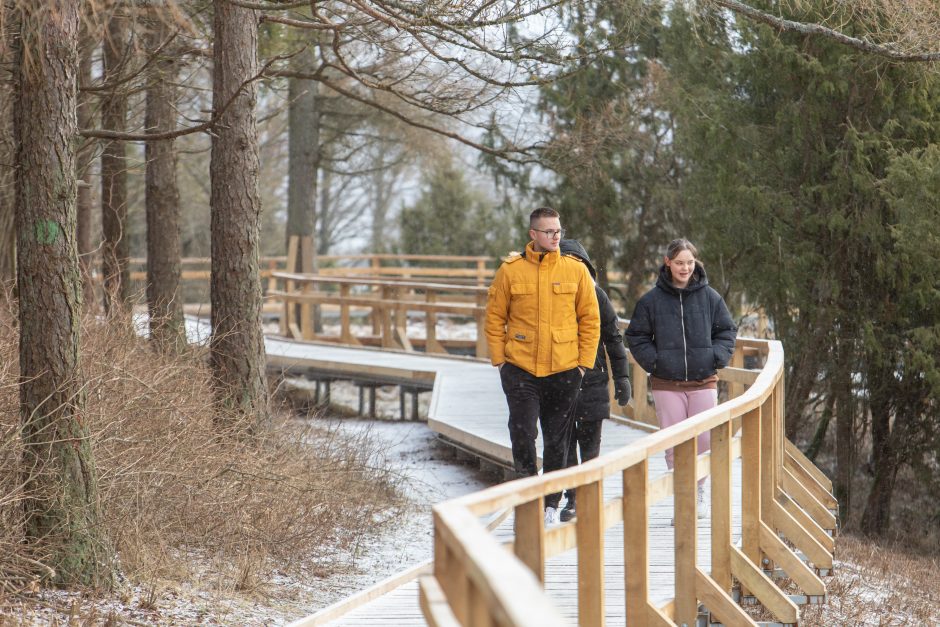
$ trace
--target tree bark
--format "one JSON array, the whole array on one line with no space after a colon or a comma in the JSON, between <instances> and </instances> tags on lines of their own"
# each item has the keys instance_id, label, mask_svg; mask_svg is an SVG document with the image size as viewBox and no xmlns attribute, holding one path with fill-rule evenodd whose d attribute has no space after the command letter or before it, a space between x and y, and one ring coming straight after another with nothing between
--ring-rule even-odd
<instances>
[{"instance_id":1,"label":"tree bark","mask_svg":"<svg viewBox=\"0 0 940 627\"><path fill-rule=\"evenodd\" d=\"M124 309L129 299L129 238L125 231L127 216L127 168L126 149L124 141L106 140L103 145L101 160L101 196L103 240L102 253L102 272L104 280L104 304L107 314L113 315ZM128 50L126 43L127 32L126 19L119 9L112 8L113 13L109 19L103 49L104 81L109 82L117 80L125 63ZM126 132L127 96L123 85L117 85L104 97L101 108L102 128L119 132Z\"/></svg>"},{"instance_id":2,"label":"tree bark","mask_svg":"<svg viewBox=\"0 0 940 627\"><path fill-rule=\"evenodd\" d=\"M264 430L269 422L265 370L265 357L261 321L262 296L259 273L260 201L258 182L259 160L255 114L255 90L251 80L257 72L257 16L255 11L237 6L225 0L214 0L214 45L213 107L217 111L238 92L233 104L222 114L212 145L210 167L211 191L211 312L213 333L210 344L211 362L222 421L235 420L241 428Z\"/></svg>"},{"instance_id":3,"label":"tree bark","mask_svg":"<svg viewBox=\"0 0 940 627\"><path fill-rule=\"evenodd\" d=\"M94 261L93 212L93 200L90 182L96 144L94 140L84 139L81 144L77 157L76 175L81 184L78 189L77 206L77 242L81 271L83 290L83 300L86 308L95 308L95 292L93 280ZM92 68L92 59L94 48L90 41L86 41L81 55L79 71L79 83L89 84L93 81ZM92 128L94 124L94 109L92 97L88 94L79 96L78 113L79 128ZM83 33L86 38L91 39L90 33Z\"/></svg>"},{"instance_id":4,"label":"tree bark","mask_svg":"<svg viewBox=\"0 0 940 627\"><path fill-rule=\"evenodd\" d=\"M312 239L315 229L317 206L317 185L320 155L320 114L318 108L317 82L307 79L289 78L289 144L288 213L286 229L286 243L293 236ZM299 246L295 266L287 270L293 272L303 272L306 268L316 271L316 254L310 255L312 259L304 259L304 252L313 252L313 247ZM311 74L313 63L308 50L291 58L293 68L301 74ZM299 320L303 309L299 304L294 307L293 317ZM314 326L318 330L318 319L315 315Z\"/></svg>"},{"instance_id":5,"label":"tree bark","mask_svg":"<svg viewBox=\"0 0 940 627\"><path fill-rule=\"evenodd\" d=\"M852 387L852 367L854 362L851 358L851 349L844 343L852 341L844 338L837 338L837 358L832 365L833 371L830 375L833 380L829 393L834 395L834 403L836 423L836 475L834 483L834 494L839 504L839 515L842 526L847 524L851 512L852 500L852 479L855 469L855 442L854 438L855 418L855 406Z\"/></svg>"},{"instance_id":6,"label":"tree bark","mask_svg":"<svg viewBox=\"0 0 940 627\"><path fill-rule=\"evenodd\" d=\"M314 233L317 203L317 180L320 156L320 115L318 109L317 83L312 80L289 78L289 161L287 242L291 236L312 237ZM291 60L299 66L298 71L309 72L311 64L304 53L295 57ZM290 270L295 271L304 266L300 265Z\"/></svg>"},{"instance_id":7,"label":"tree bark","mask_svg":"<svg viewBox=\"0 0 940 627\"><path fill-rule=\"evenodd\" d=\"M896 443L897 432L901 421L897 419L892 430L892 407L886 399L891 398L890 393L884 387L899 385L892 377L893 369L886 373L872 372L869 377L871 413L872 459L874 478L866 503L861 522L861 530L868 535L881 535L889 529L891 521L891 503L897 476L902 456L898 454Z\"/></svg>"},{"instance_id":8,"label":"tree bark","mask_svg":"<svg viewBox=\"0 0 940 627\"><path fill-rule=\"evenodd\" d=\"M18 3L21 28L14 67L17 96L15 134L18 145L16 184L17 210L16 222L17 238L20 341L20 406L24 455L22 470L28 498L24 501L27 539L48 553L56 584L110 586L110 557L99 521L96 488L96 473L84 414L85 396L80 373L79 346L81 284L76 242L76 209L75 148L77 136L76 85L78 62L79 0L52 0L42 3Z\"/></svg>"},{"instance_id":9,"label":"tree bark","mask_svg":"<svg viewBox=\"0 0 940 627\"><path fill-rule=\"evenodd\" d=\"M0 89L0 296L6 294L6 287L12 284L16 277L15 256L16 239L14 226L15 216L14 169L12 165L15 160L15 147L13 139L13 91ZM6 32L0 34L7 36Z\"/></svg>"},{"instance_id":10,"label":"tree bark","mask_svg":"<svg viewBox=\"0 0 940 627\"><path fill-rule=\"evenodd\" d=\"M147 228L147 293L150 335L156 346L165 351L178 350L185 346L186 340L182 302L179 296L181 277L180 204L176 172L177 163L174 140L147 141L145 152L146 168L145 201ZM174 131L176 127L176 89L172 85L177 73L176 62L163 51L160 59L154 62L150 74L150 85L146 97L145 125L148 132ZM156 50L169 34L169 29L161 15L150 22L149 50Z\"/></svg>"}]
</instances>

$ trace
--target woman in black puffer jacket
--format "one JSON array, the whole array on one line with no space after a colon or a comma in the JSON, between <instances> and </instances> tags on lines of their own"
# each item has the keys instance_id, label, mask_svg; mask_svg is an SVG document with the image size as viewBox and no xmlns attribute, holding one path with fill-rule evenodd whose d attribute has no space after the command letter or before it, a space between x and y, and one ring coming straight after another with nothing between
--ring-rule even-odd
<instances>
[{"instance_id":1,"label":"woman in black puffer jacket","mask_svg":"<svg viewBox=\"0 0 940 627\"><path fill-rule=\"evenodd\" d=\"M669 244L656 286L644 295L637 304L625 334L631 353L640 366L649 373L656 412L662 429L717 405L717 370L727 366L733 353L737 328L723 299L708 283L704 267L697 260L697 250L687 239L677 239ZM697 438L699 453L709 450L709 435L706 431ZM673 469L673 449L665 451L668 468ZM701 483L698 498L703 498Z\"/></svg>"},{"instance_id":2,"label":"woman in black puffer jacket","mask_svg":"<svg viewBox=\"0 0 940 627\"><path fill-rule=\"evenodd\" d=\"M631 397L626 350L618 324L618 317L606 293L595 284L601 321L601 339L598 345L594 367L585 372L576 404L571 438L567 454L567 467L579 464L578 451L580 447L580 461L587 461L599 455L603 420L610 417L609 377L607 364L609 360L615 386L615 397L621 406L626 405ZM586 265L592 277L596 280L596 271L585 249L577 240L561 240L559 247L561 254L575 257ZM566 493L566 504L559 517L564 522L574 518L576 511L575 489L568 489Z\"/></svg>"}]
</instances>

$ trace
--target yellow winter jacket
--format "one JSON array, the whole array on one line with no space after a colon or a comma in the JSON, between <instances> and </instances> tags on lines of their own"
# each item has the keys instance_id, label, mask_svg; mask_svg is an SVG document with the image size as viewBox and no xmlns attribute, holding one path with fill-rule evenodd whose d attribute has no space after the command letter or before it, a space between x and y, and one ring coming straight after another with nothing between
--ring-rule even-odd
<instances>
[{"instance_id":1,"label":"yellow winter jacket","mask_svg":"<svg viewBox=\"0 0 940 627\"><path fill-rule=\"evenodd\" d=\"M593 282L586 266L576 258L561 255L557 252L537 253L530 241L524 254L512 253L500 266L488 291L485 332L493 365L509 362L540 378L579 366L591 369L596 359L600 332L599 309Z\"/></svg>"}]
</instances>

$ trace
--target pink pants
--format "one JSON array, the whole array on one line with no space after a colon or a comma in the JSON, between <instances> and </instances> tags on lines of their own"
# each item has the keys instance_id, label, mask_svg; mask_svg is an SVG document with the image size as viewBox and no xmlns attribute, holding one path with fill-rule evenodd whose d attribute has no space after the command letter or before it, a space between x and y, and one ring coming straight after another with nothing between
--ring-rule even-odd
<instances>
[{"instance_id":1,"label":"pink pants","mask_svg":"<svg viewBox=\"0 0 940 627\"><path fill-rule=\"evenodd\" d=\"M652 391L656 412L661 428L666 428L704 411L716 406L717 402L717 389L705 389L686 392L659 390ZM697 437L697 453L702 453L710 449L710 433L706 431ZM674 451L671 447L665 453L667 466L671 471L674 466Z\"/></svg>"}]
</instances>

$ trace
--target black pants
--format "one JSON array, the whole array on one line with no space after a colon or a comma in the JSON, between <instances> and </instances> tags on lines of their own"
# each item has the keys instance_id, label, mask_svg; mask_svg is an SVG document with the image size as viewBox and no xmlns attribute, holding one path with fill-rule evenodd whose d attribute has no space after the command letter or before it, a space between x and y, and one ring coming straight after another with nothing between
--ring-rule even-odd
<instances>
[{"instance_id":1,"label":"black pants","mask_svg":"<svg viewBox=\"0 0 940 627\"><path fill-rule=\"evenodd\" d=\"M567 468L595 458L599 456L603 420L575 420L569 442L569 447L567 455ZM570 488L565 491L566 507L574 506L576 488ZM579 448L580 450L580 461L579 458Z\"/></svg>"},{"instance_id":2,"label":"black pants","mask_svg":"<svg viewBox=\"0 0 940 627\"><path fill-rule=\"evenodd\" d=\"M509 406L509 430L515 470L520 476L532 476L537 474L537 457L535 441L538 434L537 425L541 424L543 443L543 472L548 472L566 467L568 449L574 415L571 410L576 401L582 377L580 371L576 368L544 377L537 377L510 363L505 363L500 370L501 383ZM557 507L561 496L560 492L545 497L545 507Z\"/></svg>"}]
</instances>

